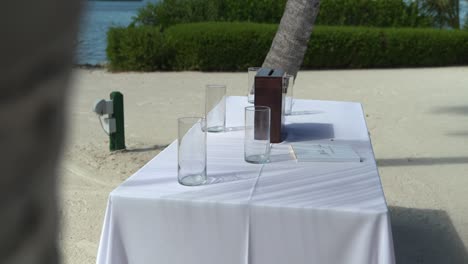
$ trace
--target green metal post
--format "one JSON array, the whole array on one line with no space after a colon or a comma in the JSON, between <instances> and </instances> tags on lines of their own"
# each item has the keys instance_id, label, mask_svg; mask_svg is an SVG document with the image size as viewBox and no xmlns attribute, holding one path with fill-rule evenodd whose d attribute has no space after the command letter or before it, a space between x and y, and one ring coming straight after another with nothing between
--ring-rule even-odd
<instances>
[{"instance_id":1,"label":"green metal post","mask_svg":"<svg viewBox=\"0 0 468 264\"><path fill-rule=\"evenodd\" d=\"M113 103L113 114L109 118L115 118L116 122L116 132L110 134L110 151L114 151L124 149L126 148L125 144L124 123L124 107L123 94L119 92L111 92L110 97Z\"/></svg>"}]
</instances>

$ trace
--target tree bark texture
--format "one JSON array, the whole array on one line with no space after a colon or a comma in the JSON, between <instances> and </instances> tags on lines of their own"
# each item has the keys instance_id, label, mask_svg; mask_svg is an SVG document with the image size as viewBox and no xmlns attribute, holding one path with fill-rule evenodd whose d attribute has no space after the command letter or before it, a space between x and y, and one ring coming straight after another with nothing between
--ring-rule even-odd
<instances>
[{"instance_id":1,"label":"tree bark texture","mask_svg":"<svg viewBox=\"0 0 468 264\"><path fill-rule=\"evenodd\" d=\"M263 64L263 67L276 68L280 68L290 74L296 76L302 64L309 40L312 32L313 26L319 10L320 0L288 0L278 29L269 52Z\"/></svg>"},{"instance_id":2,"label":"tree bark texture","mask_svg":"<svg viewBox=\"0 0 468 264\"><path fill-rule=\"evenodd\" d=\"M58 207L56 185L56 172L63 140L66 105L66 95L71 69L73 53L78 25L78 15L81 5L80 0L45 0L39 1L16 0L3 2L0 11L0 56L2 60L0 64L0 228L0 264L55 264L60 262L57 243L58 221Z\"/></svg>"}]
</instances>

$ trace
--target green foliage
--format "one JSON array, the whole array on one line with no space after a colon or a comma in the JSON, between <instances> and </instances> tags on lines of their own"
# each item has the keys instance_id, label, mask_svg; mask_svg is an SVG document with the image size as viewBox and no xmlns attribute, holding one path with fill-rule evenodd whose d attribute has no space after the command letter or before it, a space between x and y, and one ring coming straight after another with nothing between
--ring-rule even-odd
<instances>
[{"instance_id":1,"label":"green foliage","mask_svg":"<svg viewBox=\"0 0 468 264\"><path fill-rule=\"evenodd\" d=\"M164 0L155 4L149 3L144 8L140 9L137 16L133 18L133 25L143 25L160 26L164 29L172 25L183 23L211 21L245 21L268 22L274 23L280 20L283 12L285 0Z\"/></svg>"},{"instance_id":2,"label":"green foliage","mask_svg":"<svg viewBox=\"0 0 468 264\"><path fill-rule=\"evenodd\" d=\"M386 64L382 65L384 67L396 65L406 65L412 67L441 66L456 65L464 65L468 64L468 33L457 30L441 30L425 29L414 31L410 29L391 29L386 32L385 41L386 47L384 55Z\"/></svg>"},{"instance_id":3,"label":"green foliage","mask_svg":"<svg viewBox=\"0 0 468 264\"><path fill-rule=\"evenodd\" d=\"M431 20L427 17L420 15L418 6L414 2L399 0L322 0L319 13L316 23L319 25L347 25L360 26L383 27L427 27L431 26Z\"/></svg>"},{"instance_id":4,"label":"green foliage","mask_svg":"<svg viewBox=\"0 0 468 264\"><path fill-rule=\"evenodd\" d=\"M305 57L303 67L308 68L379 68L402 67L423 67L457 65L468 65L468 32L449 30L398 28L385 29L369 28L331 27L318 27L314 32Z\"/></svg>"},{"instance_id":5,"label":"green foliage","mask_svg":"<svg viewBox=\"0 0 468 264\"><path fill-rule=\"evenodd\" d=\"M157 20L158 15L156 11L159 7L158 7L160 4L157 5L150 2L144 7L138 10L138 14L136 17L132 17L132 22L130 26L133 27L136 25L141 26L145 25L150 26L156 26L160 24L158 18Z\"/></svg>"},{"instance_id":6,"label":"green foliage","mask_svg":"<svg viewBox=\"0 0 468 264\"><path fill-rule=\"evenodd\" d=\"M432 17L433 21L433 25L440 28L451 27L449 28L460 29L460 0L425 0L421 2L421 12L427 16Z\"/></svg>"},{"instance_id":7,"label":"green foliage","mask_svg":"<svg viewBox=\"0 0 468 264\"><path fill-rule=\"evenodd\" d=\"M170 63L172 68L178 70L226 71L241 71L252 65L261 65L270 47L277 27L265 24L237 23L201 23L199 24L182 24L171 27L165 33L168 46L172 47L175 54Z\"/></svg>"},{"instance_id":8,"label":"green foliage","mask_svg":"<svg viewBox=\"0 0 468 264\"><path fill-rule=\"evenodd\" d=\"M164 0L154 4L149 4L140 10L134 21L134 25L156 25L165 28L172 25L183 23L213 21L243 21L275 24L280 22L287 0ZM322 0L319 15L315 24L322 25L349 25L383 27L427 27L432 25L432 19L420 14L419 6L412 1L398 0Z\"/></svg>"},{"instance_id":9,"label":"green foliage","mask_svg":"<svg viewBox=\"0 0 468 264\"><path fill-rule=\"evenodd\" d=\"M169 53L166 48L166 44L162 34L158 28L154 27L131 27L127 28L112 28L108 31L107 36L108 45L106 50L108 58L111 62L110 66L110 70L117 71L127 70L142 71L153 71L159 69L166 69L166 65L163 63L167 61L166 57Z\"/></svg>"},{"instance_id":10,"label":"green foliage","mask_svg":"<svg viewBox=\"0 0 468 264\"><path fill-rule=\"evenodd\" d=\"M246 23L204 23L182 24L171 27L162 33L158 30L145 27L127 28L115 28L110 31L108 37L108 56L112 70L136 70L140 71L161 70L241 71L245 71L247 67L261 65L265 58L277 29L277 25ZM468 65L468 32L459 30L420 29L404 28L382 28L317 26L314 31L303 63L303 69L357 68L420 67L457 65Z\"/></svg>"},{"instance_id":11,"label":"green foliage","mask_svg":"<svg viewBox=\"0 0 468 264\"><path fill-rule=\"evenodd\" d=\"M278 23L281 19L287 0L220 0L221 3L223 3L220 7L222 8L222 12L219 13L224 16L219 20L226 21L245 21L263 23Z\"/></svg>"},{"instance_id":12,"label":"green foliage","mask_svg":"<svg viewBox=\"0 0 468 264\"><path fill-rule=\"evenodd\" d=\"M372 67L379 62L378 55L381 51L381 30L369 28L345 27L318 27L314 30L312 39L309 43L308 50L304 58L303 67L306 68L359 68Z\"/></svg>"}]
</instances>

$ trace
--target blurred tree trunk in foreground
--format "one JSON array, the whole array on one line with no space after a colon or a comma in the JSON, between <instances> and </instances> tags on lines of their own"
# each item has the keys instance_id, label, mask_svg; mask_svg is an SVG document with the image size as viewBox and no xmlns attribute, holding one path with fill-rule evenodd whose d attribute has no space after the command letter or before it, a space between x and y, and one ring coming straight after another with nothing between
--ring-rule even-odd
<instances>
[{"instance_id":1,"label":"blurred tree trunk in foreground","mask_svg":"<svg viewBox=\"0 0 468 264\"><path fill-rule=\"evenodd\" d=\"M57 243L58 221L58 207L56 182L57 176L56 171L62 148L66 107L66 101L76 35L78 28L78 16L81 5L80 0L51 0L37 1L16 0L3 2L0 11L0 56L2 60L0 64L0 219L0 264L55 264L60 262Z\"/></svg>"},{"instance_id":2,"label":"blurred tree trunk in foreground","mask_svg":"<svg viewBox=\"0 0 468 264\"><path fill-rule=\"evenodd\" d=\"M280 68L284 70L288 73L296 76L302 64L307 48L310 37L312 32L313 26L319 10L320 0L288 0L278 29L269 52L263 64L263 67L276 68Z\"/></svg>"}]
</instances>

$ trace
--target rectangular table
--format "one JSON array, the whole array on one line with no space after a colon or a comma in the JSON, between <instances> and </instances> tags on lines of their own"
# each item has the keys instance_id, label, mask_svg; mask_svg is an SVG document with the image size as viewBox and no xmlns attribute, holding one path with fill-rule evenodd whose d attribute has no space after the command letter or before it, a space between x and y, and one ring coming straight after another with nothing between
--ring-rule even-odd
<instances>
[{"instance_id":1,"label":"rectangular table","mask_svg":"<svg viewBox=\"0 0 468 264\"><path fill-rule=\"evenodd\" d=\"M395 264L389 215L362 109L360 103L304 100L295 100L292 115L286 117L287 141L272 146L271 163L263 165L245 163L243 155L243 108L248 105L246 97L227 97L227 133L208 133L208 173L210 184L196 187L181 186L177 181L177 141L172 144L112 192L109 199L97 259L98 264L263 264ZM344 162L332 163L318 162L298 163L291 153L290 143L301 141L325 142L329 144L350 145L362 158L362 162Z\"/></svg>"}]
</instances>

